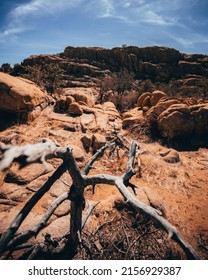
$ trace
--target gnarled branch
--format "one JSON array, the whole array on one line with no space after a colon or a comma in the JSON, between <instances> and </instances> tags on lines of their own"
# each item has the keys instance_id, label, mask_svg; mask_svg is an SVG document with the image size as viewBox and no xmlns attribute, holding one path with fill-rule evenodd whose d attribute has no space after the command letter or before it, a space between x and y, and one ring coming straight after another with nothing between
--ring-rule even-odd
<instances>
[{"instance_id":1,"label":"gnarled branch","mask_svg":"<svg viewBox=\"0 0 208 280\"><path fill-rule=\"evenodd\" d=\"M138 145L134 140L129 151L129 156L126 171L122 176L115 176L107 174L87 175L92 165L105 149L114 145L114 142L102 148L95 154L82 173L77 165L72 151L69 146L60 149L56 144L49 140L44 143L34 144L35 148L31 150L31 155L27 145L20 148L11 146L4 150L2 162L0 162L0 166L3 170L10 165L12 161L22 155L27 156L27 161L30 162L35 161L39 159L43 161L47 157L58 157L63 159L63 162L60 166L48 180L41 189L38 190L23 208L14 220L6 232L2 234L0 242L0 253L2 253L10 240L32 208L42 196L45 192L49 190L53 183L67 170L71 176L73 182L70 188L69 197L71 201L70 237L67 246L71 247L74 254L79 243L80 235L82 227L82 212L85 205L84 202L84 189L89 185L104 184L111 185L115 185L126 201L138 211L141 211L146 214L151 218L157 221L168 233L170 237L177 241L180 246L184 249L189 258L197 259L199 258L195 250L182 237L178 230L165 219L158 210L139 201L127 188L128 185L134 189L133 185L129 181L135 173L134 166L137 153ZM5 160L7 156L9 156L9 161ZM11 156L14 151L15 155ZM46 143L48 145L41 146Z\"/></svg>"}]
</instances>

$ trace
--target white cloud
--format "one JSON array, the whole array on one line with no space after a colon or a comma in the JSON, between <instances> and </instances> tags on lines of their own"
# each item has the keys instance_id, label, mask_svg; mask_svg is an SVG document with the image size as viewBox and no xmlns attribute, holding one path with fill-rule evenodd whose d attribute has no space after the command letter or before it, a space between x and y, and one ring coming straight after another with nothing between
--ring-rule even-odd
<instances>
[{"instance_id":1,"label":"white cloud","mask_svg":"<svg viewBox=\"0 0 208 280\"><path fill-rule=\"evenodd\" d=\"M81 3L85 1L83 0L60 0L56 1L52 0L32 0L28 2L23 4L19 5L11 11L11 15L13 18L17 18L21 16L25 16L38 13L42 14L43 13L57 13L57 12L77 6Z\"/></svg>"},{"instance_id":2,"label":"white cloud","mask_svg":"<svg viewBox=\"0 0 208 280\"><path fill-rule=\"evenodd\" d=\"M102 8L102 12L101 17L105 18L106 17L110 17L114 15L115 13L115 6L113 1L111 0L102 0L100 1Z\"/></svg>"},{"instance_id":3,"label":"white cloud","mask_svg":"<svg viewBox=\"0 0 208 280\"><path fill-rule=\"evenodd\" d=\"M149 23L161 25L165 25L169 24L169 20L168 22L164 17L157 14L153 11L151 10L147 10L149 11L146 11L143 15L141 20L144 22Z\"/></svg>"},{"instance_id":4,"label":"white cloud","mask_svg":"<svg viewBox=\"0 0 208 280\"><path fill-rule=\"evenodd\" d=\"M13 37L23 32L26 30L24 27L10 27L8 28L1 33L0 34L0 42L3 42L9 37L15 38Z\"/></svg>"},{"instance_id":5,"label":"white cloud","mask_svg":"<svg viewBox=\"0 0 208 280\"><path fill-rule=\"evenodd\" d=\"M154 40L156 32L160 35L162 30L169 32L175 29L174 33L179 34L174 41L182 46L186 45L190 47L194 44L191 36L184 39L181 32L190 32L190 26L186 22L194 22L194 17L187 15L186 11L191 6L196 4L198 0L133 0L56 0L28 0L26 3L20 4L11 10L8 16L8 24L0 33L0 42L4 42L6 40L16 38L22 33L26 31L35 29L38 23L48 15L52 15L52 17L60 17L62 21L61 17L63 12L76 8L83 16L83 13L89 17L96 19L100 18L106 21L112 19L116 20L125 24L131 24L132 30L148 30L144 35L145 40ZM206 21L202 21L205 27ZM203 38L198 38L198 40Z\"/></svg>"},{"instance_id":6,"label":"white cloud","mask_svg":"<svg viewBox=\"0 0 208 280\"><path fill-rule=\"evenodd\" d=\"M197 44L201 44L208 43L208 37L201 34L195 34L197 33L189 35L188 35L185 37L180 37L176 36L172 37L176 42L180 44L183 48L188 49L194 49Z\"/></svg>"},{"instance_id":7,"label":"white cloud","mask_svg":"<svg viewBox=\"0 0 208 280\"><path fill-rule=\"evenodd\" d=\"M9 23L5 29L0 33L0 42L2 42L8 38L14 39L17 35L26 31L33 29L34 21L30 20L35 16L42 16L46 14L57 14L62 11L78 6L86 0L56 0L58 1L50 0L32 0L22 4L20 4L13 8L8 15Z\"/></svg>"}]
</instances>

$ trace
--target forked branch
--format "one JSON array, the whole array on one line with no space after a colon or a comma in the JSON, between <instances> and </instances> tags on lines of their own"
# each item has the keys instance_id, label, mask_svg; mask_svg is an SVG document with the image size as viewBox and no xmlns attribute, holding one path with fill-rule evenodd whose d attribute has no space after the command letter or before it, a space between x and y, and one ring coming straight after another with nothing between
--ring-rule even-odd
<instances>
[{"instance_id":1,"label":"forked branch","mask_svg":"<svg viewBox=\"0 0 208 280\"><path fill-rule=\"evenodd\" d=\"M0 254L3 252L15 242L15 238L10 242L18 228L34 206L42 196L43 194L47 192L55 181L56 181L67 169L72 179L72 185L71 185L68 197L71 201L70 237L67 243L67 246L72 247L75 253L76 249L79 244L83 221L82 220L82 212L85 205L84 190L89 185L103 184L110 185L115 185L126 201L130 205L135 209L144 213L161 225L168 233L169 237L173 238L183 249L186 253L188 258L197 259L199 258L195 251L182 237L182 236L175 227L164 218L159 211L150 206L143 203L136 198L127 188L129 186L134 190L136 187L129 181L135 173L135 161L138 149L138 145L134 140L131 144L126 171L122 176L115 176L107 174L88 175L89 172L93 164L99 156L101 156L104 150L113 146L117 143L111 143L98 150L86 166L83 173L80 170L73 155L73 152L69 146L61 148L51 141L49 139L43 143L36 144L29 146L30 150L27 145L21 147L3 146L0 147L3 152L3 158L0 164L0 168L3 169L7 168L11 163L13 161L21 156L26 156L28 162L40 160L44 163L45 159L56 157L62 158L63 162L60 166L48 180L33 196L26 204L14 220L10 226L2 236L0 242ZM37 227L41 227L40 223ZM64 200L66 198L63 194Z\"/></svg>"}]
</instances>

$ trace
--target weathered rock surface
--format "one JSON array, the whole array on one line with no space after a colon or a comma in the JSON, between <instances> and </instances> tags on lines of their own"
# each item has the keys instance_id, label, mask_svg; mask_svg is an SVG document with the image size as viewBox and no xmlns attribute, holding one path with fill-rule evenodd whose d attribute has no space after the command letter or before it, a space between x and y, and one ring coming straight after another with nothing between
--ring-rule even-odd
<instances>
[{"instance_id":1,"label":"weathered rock surface","mask_svg":"<svg viewBox=\"0 0 208 280\"><path fill-rule=\"evenodd\" d=\"M186 136L197 137L202 136L208 134L208 103L202 103L196 104L197 100L190 98L182 99L184 98L174 98L162 97L157 103L156 105L149 108L145 113L145 117L149 122L153 126L157 126L162 136L169 139L173 139L175 137L188 137Z\"/></svg>"},{"instance_id":2,"label":"weathered rock surface","mask_svg":"<svg viewBox=\"0 0 208 280\"><path fill-rule=\"evenodd\" d=\"M181 136L187 136L191 135L194 129L194 122L192 116L191 118L190 110L187 105L183 104L178 104L176 105L171 105L169 108L162 112L158 118L157 123L158 123L158 127L164 137L171 139L174 137Z\"/></svg>"},{"instance_id":3,"label":"weathered rock surface","mask_svg":"<svg viewBox=\"0 0 208 280\"><path fill-rule=\"evenodd\" d=\"M84 47L72 47L70 46L65 48L64 52L56 55L47 55L31 56L23 61L20 72L16 69L15 75L20 75L25 66L40 66L41 68L50 66L53 68L58 66L61 73L58 80L62 87L69 87L73 88L80 87L88 88L96 85L97 79L106 75L112 72L117 72L125 68L130 72L134 74L136 79L144 80L149 79L154 82L171 82L174 86L173 79L180 79L195 78L199 87L201 85L201 89L196 87L194 90L188 85L185 87L193 90L193 93L202 94L206 85L201 83L201 79L203 78L207 79L208 73L208 59L206 55L189 55L183 54L176 50L171 48L161 47L144 47L140 48L135 46L131 46L123 48L118 48L108 49L93 47L88 48ZM179 88L183 89L182 84Z\"/></svg>"},{"instance_id":4,"label":"weathered rock surface","mask_svg":"<svg viewBox=\"0 0 208 280\"><path fill-rule=\"evenodd\" d=\"M179 153L174 150L169 150L161 153L160 154L163 158L164 161L168 163L178 163L180 160Z\"/></svg>"},{"instance_id":5,"label":"weathered rock surface","mask_svg":"<svg viewBox=\"0 0 208 280\"><path fill-rule=\"evenodd\" d=\"M19 78L3 73L0 73L0 111L12 113L30 112L34 110L38 105L42 108L46 107L48 103L49 99L46 93L45 93L36 85L32 82L28 80L19 77Z\"/></svg>"},{"instance_id":6,"label":"weathered rock surface","mask_svg":"<svg viewBox=\"0 0 208 280\"><path fill-rule=\"evenodd\" d=\"M73 115L78 116L82 115L83 111L82 107L79 103L75 102L74 102L70 104L69 107L68 112Z\"/></svg>"},{"instance_id":7,"label":"weathered rock surface","mask_svg":"<svg viewBox=\"0 0 208 280\"><path fill-rule=\"evenodd\" d=\"M75 98L74 99L77 103L82 102L86 105L90 107L92 107L93 106L95 102L94 98L97 93L96 89L91 88L87 88L78 87L74 88L66 88L62 90L62 95L69 97Z\"/></svg>"},{"instance_id":8,"label":"weathered rock surface","mask_svg":"<svg viewBox=\"0 0 208 280\"><path fill-rule=\"evenodd\" d=\"M99 149L106 144L106 140L105 136L98 133L95 133L92 138L92 142L93 152L95 152Z\"/></svg>"},{"instance_id":9,"label":"weathered rock surface","mask_svg":"<svg viewBox=\"0 0 208 280\"><path fill-rule=\"evenodd\" d=\"M48 172L45 167L41 164L35 163L32 164L27 166L21 169L19 169L18 165L12 165L12 166L6 175L4 180L8 183L15 183L21 185L27 184L33 181L42 175L48 173Z\"/></svg>"}]
</instances>

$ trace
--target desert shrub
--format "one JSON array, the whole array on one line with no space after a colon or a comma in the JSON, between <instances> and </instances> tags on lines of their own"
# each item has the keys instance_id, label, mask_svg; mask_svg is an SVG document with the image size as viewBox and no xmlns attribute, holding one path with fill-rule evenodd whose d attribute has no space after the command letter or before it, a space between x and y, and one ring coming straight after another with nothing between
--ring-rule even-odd
<instances>
[{"instance_id":1,"label":"desert shrub","mask_svg":"<svg viewBox=\"0 0 208 280\"><path fill-rule=\"evenodd\" d=\"M24 78L28 79L34 82L49 93L54 93L59 92L59 88L60 88L62 84L62 80L60 78L61 75L63 75L63 69L60 68L58 64L50 63L49 64L39 65L34 65L30 66L28 65L18 64L14 65L14 67L12 73L15 76L20 76Z\"/></svg>"},{"instance_id":2,"label":"desert shrub","mask_svg":"<svg viewBox=\"0 0 208 280\"><path fill-rule=\"evenodd\" d=\"M135 103L138 97L138 93L134 90L135 86L134 74L129 72L129 71L125 69L118 72L116 72L101 78L98 82L98 87L99 85L100 90L97 102L101 103L109 101L113 102L117 108L121 111L124 111L132 107Z\"/></svg>"}]
</instances>

